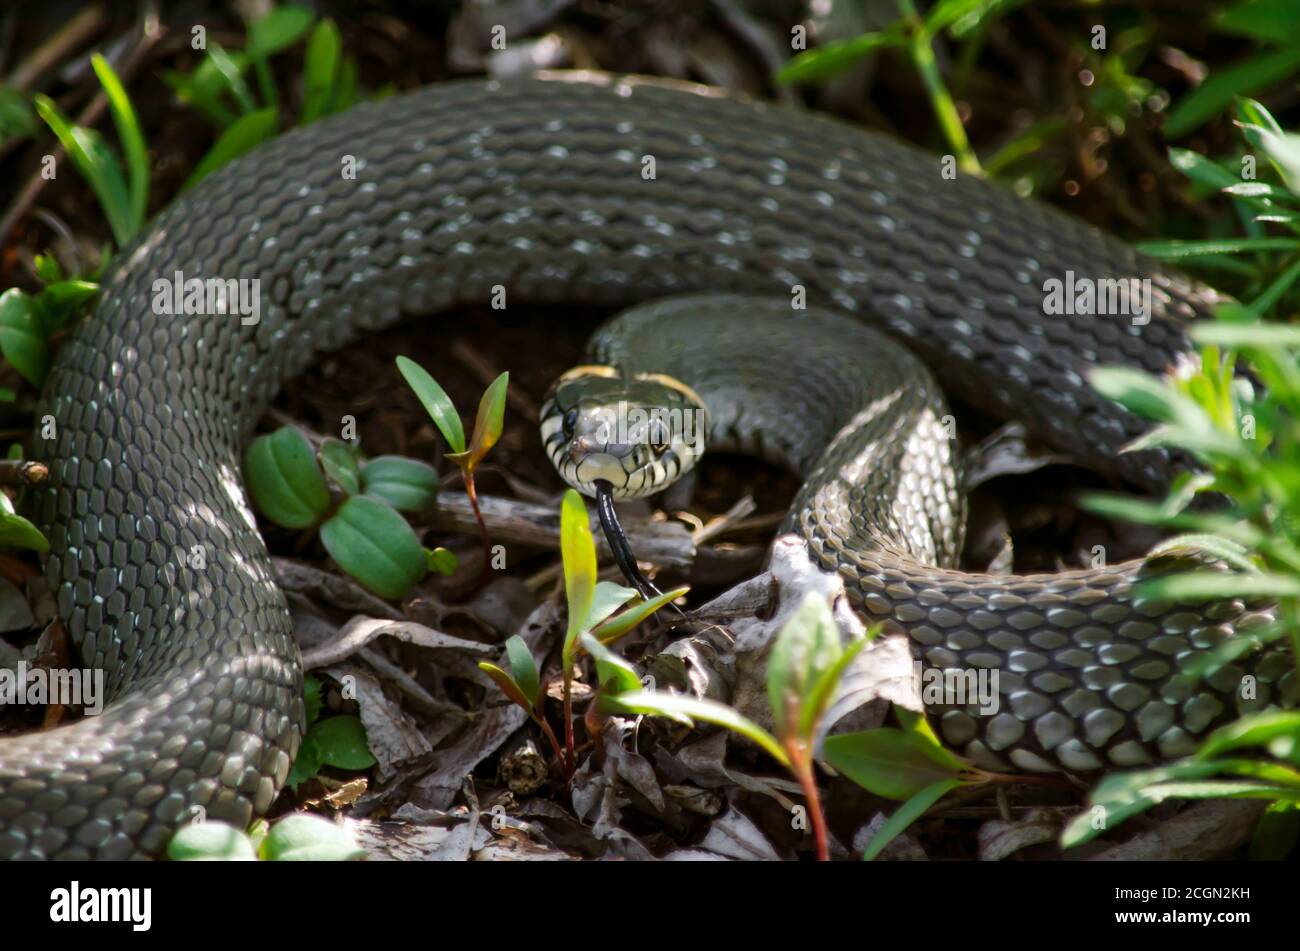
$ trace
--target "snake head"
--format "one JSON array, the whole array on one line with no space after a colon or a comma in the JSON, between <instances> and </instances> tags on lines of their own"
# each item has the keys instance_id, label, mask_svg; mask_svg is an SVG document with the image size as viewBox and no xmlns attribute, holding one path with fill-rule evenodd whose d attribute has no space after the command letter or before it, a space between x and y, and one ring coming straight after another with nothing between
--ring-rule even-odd
<instances>
[{"instance_id":1,"label":"snake head","mask_svg":"<svg viewBox=\"0 0 1300 951\"><path fill-rule=\"evenodd\" d=\"M663 490L691 469L705 450L707 412L702 401L686 384L661 374L625 375L615 367L586 365L568 371L551 386L542 405L540 429L545 449L563 480L588 497L596 496L595 481L609 481L616 499L641 498Z\"/></svg>"}]
</instances>

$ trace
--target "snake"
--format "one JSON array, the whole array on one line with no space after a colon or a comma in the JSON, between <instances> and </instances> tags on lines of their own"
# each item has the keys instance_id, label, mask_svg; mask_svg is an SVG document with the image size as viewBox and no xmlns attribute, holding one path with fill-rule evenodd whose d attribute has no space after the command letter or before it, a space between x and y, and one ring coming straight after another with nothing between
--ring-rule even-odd
<instances>
[{"instance_id":1,"label":"snake","mask_svg":"<svg viewBox=\"0 0 1300 951\"><path fill-rule=\"evenodd\" d=\"M1216 293L1068 216L973 175L947 173L941 157L824 115L735 97L703 86L574 71L509 80L456 80L376 101L281 134L211 174L166 206L113 260L94 311L61 345L43 390L32 448L51 476L24 504L50 541L43 577L83 666L103 673L108 701L99 716L0 740L0 856L7 858L122 858L159 856L177 827L201 818L243 825L268 810L284 782L305 730L301 663L288 609L243 487L240 453L275 394L322 353L346 348L404 317L423 318L435 346L453 308L494 303L626 308L684 294L801 295L810 307L791 322L783 361L793 373L803 352L797 328L822 310L894 338L918 359L897 362L899 388L924 363L954 397L1011 419L1141 491L1167 486L1173 461L1162 451L1121 452L1147 425L1087 385L1088 367L1114 362L1161 374L1196 360L1185 326L1213 309ZM951 744L1022 768L1124 766L1185 752L1191 739L1230 712L1245 661L1195 683L1177 672L1180 663L1267 620L1267 612L1236 601L1190 606L1153 603L1133 591L1143 562L1031 576L979 575L952 568L952 528L931 526L932 551L911 518L951 520L951 483L924 449L887 449L908 470L852 473L848 458L833 481L793 443L777 443L808 476L793 520L818 562L841 573L864 613L908 634L928 665L997 665L1007 708L976 723L960 709L944 712L940 728ZM1043 282L1076 275L1149 279L1153 293L1148 322L1044 314ZM227 312L168 314L156 287L183 279L258 280L261 306L255 322ZM782 407L789 426L834 427L847 400L870 394L804 374L800 400ZM679 320L677 331L716 359L720 339ZM932 390L920 383L905 405L933 415ZM912 510L865 496L885 485ZM1252 673L1280 690L1284 674L1265 675L1261 660ZM719 391L693 378L706 402Z\"/></svg>"}]
</instances>

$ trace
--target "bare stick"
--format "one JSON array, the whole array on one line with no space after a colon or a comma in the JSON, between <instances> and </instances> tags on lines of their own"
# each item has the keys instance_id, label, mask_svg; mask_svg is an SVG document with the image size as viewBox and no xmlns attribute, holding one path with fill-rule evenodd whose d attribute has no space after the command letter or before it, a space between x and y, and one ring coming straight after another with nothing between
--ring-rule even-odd
<instances>
[{"instance_id":1,"label":"bare stick","mask_svg":"<svg viewBox=\"0 0 1300 951\"><path fill-rule=\"evenodd\" d=\"M78 49L101 29L105 22L104 10L99 4L84 8L62 27L42 43L14 69L5 84L22 91L28 90L44 72L56 65L69 54Z\"/></svg>"},{"instance_id":2,"label":"bare stick","mask_svg":"<svg viewBox=\"0 0 1300 951\"><path fill-rule=\"evenodd\" d=\"M17 486L29 486L43 484L49 476L48 466L40 462L29 460L0 460L0 485Z\"/></svg>"},{"instance_id":3,"label":"bare stick","mask_svg":"<svg viewBox=\"0 0 1300 951\"><path fill-rule=\"evenodd\" d=\"M547 506L493 496L480 496L478 500L484 521L493 540L542 549L555 549L559 543L560 528L558 506ZM696 556L696 546L687 528L680 523L636 521L625 526L630 541L639 558L662 567L685 569L691 566ZM443 531L478 536L479 529L470 504L463 492L440 492L437 498L437 509L430 517L430 526ZM595 532L597 548L602 557L611 558L612 554L601 532Z\"/></svg>"}]
</instances>

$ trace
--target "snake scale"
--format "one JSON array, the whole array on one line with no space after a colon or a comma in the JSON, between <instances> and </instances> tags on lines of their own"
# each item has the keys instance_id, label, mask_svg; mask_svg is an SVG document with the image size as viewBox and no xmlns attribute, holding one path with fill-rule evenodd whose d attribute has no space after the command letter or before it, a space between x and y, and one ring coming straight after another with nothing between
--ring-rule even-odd
<instances>
[{"instance_id":1,"label":"snake scale","mask_svg":"<svg viewBox=\"0 0 1300 951\"><path fill-rule=\"evenodd\" d=\"M126 857L158 855L171 831L196 813L241 824L270 807L297 750L303 727L300 664L287 610L241 486L240 451L273 394L316 356L407 315L432 315L508 288L509 301L625 306L687 291L788 295L802 286L810 303L858 316L908 344L960 399L1026 423L1040 437L1135 485L1156 490L1169 478L1167 458L1118 452L1144 426L1090 390L1082 374L1093 363L1121 363L1163 372L1189 353L1182 322L1207 313L1213 294L1064 215L969 176L942 179L937 158L879 135L807 113L739 101L709 90L592 74L560 74L519 81L455 81L373 103L285 134L221 169L170 205L115 261L96 312L62 347L48 380L40 414L55 421L56 438L34 440L52 475L33 512L53 543L45 571L82 663L105 671L110 702L101 716L0 742L0 857ZM1238 602L1194 608L1136 602L1129 591L1137 564L1035 577L978 576L932 566L886 546L855 554L836 541L846 512L830 507L797 519L819 561L840 571L867 615L909 632L928 663L999 664L1007 703L997 719L969 724L958 709L943 714L942 732L961 749L1019 768L1121 766L1177 753L1229 708L1240 668L1198 685L1174 675L1175 662L1261 619ZM1043 315L1043 280L1066 273L1150 277L1156 294L1151 323ZM231 316L164 316L151 308L152 282L180 271L187 277L260 278L262 316L254 326Z\"/></svg>"}]
</instances>

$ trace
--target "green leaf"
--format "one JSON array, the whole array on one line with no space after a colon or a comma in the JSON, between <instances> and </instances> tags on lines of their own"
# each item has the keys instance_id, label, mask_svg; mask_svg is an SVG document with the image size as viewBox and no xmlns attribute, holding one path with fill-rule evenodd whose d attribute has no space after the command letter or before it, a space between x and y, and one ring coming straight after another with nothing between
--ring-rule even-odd
<instances>
[{"instance_id":1,"label":"green leaf","mask_svg":"<svg viewBox=\"0 0 1300 951\"><path fill-rule=\"evenodd\" d=\"M223 97L228 89L228 83L210 56L205 56L191 74L172 70L163 70L162 79L175 93L179 101L199 111L220 128L225 129L238 118L237 114L225 104ZM236 52L229 57L238 65L243 58L243 54Z\"/></svg>"},{"instance_id":2,"label":"green leaf","mask_svg":"<svg viewBox=\"0 0 1300 951\"><path fill-rule=\"evenodd\" d=\"M496 665L489 662L482 661L477 664L479 670L488 675L511 701L525 710L531 715L535 715L532 703L509 673Z\"/></svg>"},{"instance_id":3,"label":"green leaf","mask_svg":"<svg viewBox=\"0 0 1300 951\"><path fill-rule=\"evenodd\" d=\"M813 683L811 689L807 690L800 711L799 731L802 736L811 737L834 698L841 679L848 666L858 654L871 641L864 637L850 643L830 667L823 671Z\"/></svg>"},{"instance_id":4,"label":"green leaf","mask_svg":"<svg viewBox=\"0 0 1300 951\"><path fill-rule=\"evenodd\" d=\"M306 720L308 726L314 723L319 716L322 704L322 685L319 679L313 675L309 674L304 677L304 697Z\"/></svg>"},{"instance_id":5,"label":"green leaf","mask_svg":"<svg viewBox=\"0 0 1300 951\"><path fill-rule=\"evenodd\" d=\"M1300 789L1291 788L1246 780L1225 780L1176 781L1148 786L1145 793L1159 801L1170 798L1197 799L1216 799L1220 798L1243 799L1276 799L1289 802L1300 802Z\"/></svg>"},{"instance_id":6,"label":"green leaf","mask_svg":"<svg viewBox=\"0 0 1300 951\"><path fill-rule=\"evenodd\" d=\"M172 861L256 861L257 857L251 840L239 829L226 823L217 821L204 821L181 826L172 837L168 845L167 856Z\"/></svg>"},{"instance_id":7,"label":"green leaf","mask_svg":"<svg viewBox=\"0 0 1300 951\"><path fill-rule=\"evenodd\" d=\"M754 742L786 768L790 767L789 757L776 739L760 726L726 705L713 701L652 691L636 691L606 698L610 709L630 713L666 717L687 726L693 726L696 720L706 722L726 728Z\"/></svg>"},{"instance_id":8,"label":"green leaf","mask_svg":"<svg viewBox=\"0 0 1300 951\"><path fill-rule=\"evenodd\" d=\"M827 737L823 746L825 758L834 768L871 793L886 798L905 800L939 782L965 778L962 774L938 763L911 734L893 728L879 728L862 732L839 734Z\"/></svg>"},{"instance_id":9,"label":"green leaf","mask_svg":"<svg viewBox=\"0 0 1300 951\"><path fill-rule=\"evenodd\" d=\"M1236 97L1238 121L1243 124L1248 124L1258 126L1277 135L1282 135L1284 131L1281 126L1266 107L1260 101L1247 97Z\"/></svg>"},{"instance_id":10,"label":"green leaf","mask_svg":"<svg viewBox=\"0 0 1300 951\"><path fill-rule=\"evenodd\" d=\"M78 280L61 280L47 285L33 300L33 305L39 316L44 329L47 334L56 332L64 328L71 319L79 314L82 307L99 293L99 285L93 282Z\"/></svg>"},{"instance_id":11,"label":"green leaf","mask_svg":"<svg viewBox=\"0 0 1300 951\"><path fill-rule=\"evenodd\" d=\"M439 546L431 550L426 549L426 558L430 570L435 571L446 576L453 575L459 564L459 558L447 548Z\"/></svg>"},{"instance_id":12,"label":"green leaf","mask_svg":"<svg viewBox=\"0 0 1300 951\"><path fill-rule=\"evenodd\" d=\"M987 22L990 17L1003 14L1021 4L1025 0L941 0L931 8L924 21L923 28L925 34L931 38L943 29L949 29L953 38L960 38Z\"/></svg>"},{"instance_id":13,"label":"green leaf","mask_svg":"<svg viewBox=\"0 0 1300 951\"><path fill-rule=\"evenodd\" d=\"M801 729L807 700L815 685L827 671L835 667L843 652L838 630L824 594L810 590L778 635L768 658L767 691L777 735L783 738L795 735L806 736L808 731ZM792 705L796 713L796 723L788 722L787 717Z\"/></svg>"},{"instance_id":14,"label":"green leaf","mask_svg":"<svg viewBox=\"0 0 1300 951\"><path fill-rule=\"evenodd\" d=\"M774 75L775 82L782 84L803 84L823 81L850 68L870 54L880 49L901 47L907 44L900 30L896 25L886 32L869 32L856 37L829 43L817 49L802 52L791 60Z\"/></svg>"},{"instance_id":15,"label":"green leaf","mask_svg":"<svg viewBox=\"0 0 1300 951\"><path fill-rule=\"evenodd\" d=\"M1164 131L1166 137L1172 139L1178 138L1192 131L1224 110L1235 96L1247 94L1285 79L1293 73L1300 64L1300 45L1293 45L1271 52L1258 54L1235 67L1216 71L1201 85L1181 99L1171 110L1166 121Z\"/></svg>"},{"instance_id":16,"label":"green leaf","mask_svg":"<svg viewBox=\"0 0 1300 951\"><path fill-rule=\"evenodd\" d=\"M1153 547L1148 553L1148 557L1189 550L1201 552L1216 558L1241 571L1256 572L1259 568L1250 559L1248 548L1231 540L1215 535L1200 533L1187 533L1167 539Z\"/></svg>"},{"instance_id":17,"label":"green leaf","mask_svg":"<svg viewBox=\"0 0 1300 951\"><path fill-rule=\"evenodd\" d=\"M336 438L326 438L317 453L318 460L327 477L331 479L348 495L357 495L360 491L360 476L355 450L348 444Z\"/></svg>"},{"instance_id":18,"label":"green leaf","mask_svg":"<svg viewBox=\"0 0 1300 951\"><path fill-rule=\"evenodd\" d=\"M415 513L427 511L435 506L439 484L439 475L433 467L421 461L394 455L377 456L361 467L361 486L364 494L388 503L400 511Z\"/></svg>"},{"instance_id":19,"label":"green leaf","mask_svg":"<svg viewBox=\"0 0 1300 951\"><path fill-rule=\"evenodd\" d=\"M1257 251L1292 251L1300 248L1300 239L1280 237L1262 237L1258 238L1228 238L1184 241L1180 240L1140 242L1134 247L1141 253L1164 260L1181 260L1216 254L1232 254Z\"/></svg>"},{"instance_id":20,"label":"green leaf","mask_svg":"<svg viewBox=\"0 0 1300 951\"><path fill-rule=\"evenodd\" d=\"M313 724L308 732L322 764L346 770L362 770L374 765L376 761L368 746L365 730L361 720L356 715L339 715Z\"/></svg>"},{"instance_id":21,"label":"green leaf","mask_svg":"<svg viewBox=\"0 0 1300 951\"><path fill-rule=\"evenodd\" d=\"M0 84L0 145L7 145L34 134L37 129L37 120L26 94L19 90Z\"/></svg>"},{"instance_id":22,"label":"green leaf","mask_svg":"<svg viewBox=\"0 0 1300 951\"><path fill-rule=\"evenodd\" d=\"M247 834L253 845L255 851L260 850L262 844L269 833L270 828L270 824L264 817L254 820L247 830Z\"/></svg>"},{"instance_id":23,"label":"green leaf","mask_svg":"<svg viewBox=\"0 0 1300 951\"><path fill-rule=\"evenodd\" d=\"M1259 181L1245 181L1221 189L1225 193L1236 197L1249 198L1264 198L1275 201L1290 201L1295 198L1291 193L1283 189Z\"/></svg>"},{"instance_id":24,"label":"green leaf","mask_svg":"<svg viewBox=\"0 0 1300 951\"><path fill-rule=\"evenodd\" d=\"M396 363L400 373L414 392L443 436L453 453L465 452L465 439L461 421L449 396L427 371L418 364L403 356L397 356Z\"/></svg>"},{"instance_id":25,"label":"green leaf","mask_svg":"<svg viewBox=\"0 0 1300 951\"><path fill-rule=\"evenodd\" d=\"M351 108L362 99L359 85L357 65L354 59L350 57L345 57L341 65L331 108L333 112L342 112Z\"/></svg>"},{"instance_id":26,"label":"green leaf","mask_svg":"<svg viewBox=\"0 0 1300 951\"><path fill-rule=\"evenodd\" d=\"M315 21L316 15L313 11L297 5L286 5L273 8L264 16L252 22L248 28L246 51L253 56L268 57L296 43L305 35Z\"/></svg>"},{"instance_id":27,"label":"green leaf","mask_svg":"<svg viewBox=\"0 0 1300 951\"><path fill-rule=\"evenodd\" d=\"M539 675L535 661L525 641L516 634L507 640L505 646L513 679L528 702L528 709L535 707L540 693Z\"/></svg>"},{"instance_id":28,"label":"green leaf","mask_svg":"<svg viewBox=\"0 0 1300 951\"><path fill-rule=\"evenodd\" d=\"M273 825L262 844L260 851L261 858L273 861L339 861L361 859L365 854L346 827L321 817L299 813L288 816Z\"/></svg>"},{"instance_id":29,"label":"green leaf","mask_svg":"<svg viewBox=\"0 0 1300 951\"><path fill-rule=\"evenodd\" d=\"M1217 571L1191 571L1143 581L1139 585L1142 596L1163 600L1197 602L1230 598L1300 597L1300 577L1271 573L1242 574Z\"/></svg>"},{"instance_id":30,"label":"green leaf","mask_svg":"<svg viewBox=\"0 0 1300 951\"><path fill-rule=\"evenodd\" d=\"M465 472L471 472L497 442L502 432L509 373L502 373L488 387L481 398L469 447L464 453L449 454L448 458L454 460Z\"/></svg>"},{"instance_id":31,"label":"green leaf","mask_svg":"<svg viewBox=\"0 0 1300 951\"><path fill-rule=\"evenodd\" d=\"M235 120L219 137L216 142L200 161L182 187L182 191L190 189L205 177L228 163L252 150L257 145L275 135L278 127L278 117L275 109L269 108L250 112Z\"/></svg>"},{"instance_id":32,"label":"green leaf","mask_svg":"<svg viewBox=\"0 0 1300 951\"><path fill-rule=\"evenodd\" d=\"M0 548L26 548L26 550L44 553L49 551L49 540L40 533L40 529L18 514L8 511L0 515ZM11 503L4 508L13 507ZM4 496L7 502L9 496Z\"/></svg>"},{"instance_id":33,"label":"green leaf","mask_svg":"<svg viewBox=\"0 0 1300 951\"><path fill-rule=\"evenodd\" d=\"M589 629L603 622L622 606L638 596L637 590L609 581L597 581L593 591L592 604L583 627Z\"/></svg>"},{"instance_id":34,"label":"green leaf","mask_svg":"<svg viewBox=\"0 0 1300 951\"><path fill-rule=\"evenodd\" d=\"M62 268L54 254L48 251L34 255L34 266L39 279L45 286L65 280Z\"/></svg>"},{"instance_id":35,"label":"green leaf","mask_svg":"<svg viewBox=\"0 0 1300 951\"><path fill-rule=\"evenodd\" d=\"M1211 187L1217 190L1224 190L1242 183L1240 177L1222 165L1192 150L1174 147L1169 147L1168 154L1171 164L1191 180Z\"/></svg>"},{"instance_id":36,"label":"green leaf","mask_svg":"<svg viewBox=\"0 0 1300 951\"><path fill-rule=\"evenodd\" d=\"M1279 802L1270 805L1256 827L1250 848L1249 857L1251 861L1279 861L1291 854L1300 840L1300 810L1295 803Z\"/></svg>"},{"instance_id":37,"label":"green leaf","mask_svg":"<svg viewBox=\"0 0 1300 951\"><path fill-rule=\"evenodd\" d=\"M139 121L125 89L109 63L101 54L95 53L92 57L92 66L104 90L109 107L123 150L128 177L127 189L130 206L129 222L132 234L137 233L144 222L149 193L150 173L146 145Z\"/></svg>"},{"instance_id":38,"label":"green leaf","mask_svg":"<svg viewBox=\"0 0 1300 951\"><path fill-rule=\"evenodd\" d=\"M894 812L878 830L866 847L863 854L863 861L873 861L884 848L941 798L949 792L966 784L956 778L938 781L916 793Z\"/></svg>"},{"instance_id":39,"label":"green leaf","mask_svg":"<svg viewBox=\"0 0 1300 951\"><path fill-rule=\"evenodd\" d=\"M597 575L597 557L586 506L578 492L568 488L563 498L561 509L561 550L568 610L568 624L563 650L563 661L566 671L571 669L574 660L580 634L584 632L593 604Z\"/></svg>"},{"instance_id":40,"label":"green leaf","mask_svg":"<svg viewBox=\"0 0 1300 951\"><path fill-rule=\"evenodd\" d=\"M1272 710L1244 716L1214 731L1204 742L1194 755L1197 760L1213 759L1226 752L1236 749L1265 746L1279 738L1300 738L1300 711Z\"/></svg>"},{"instance_id":41,"label":"green leaf","mask_svg":"<svg viewBox=\"0 0 1300 951\"><path fill-rule=\"evenodd\" d=\"M1252 38L1264 44L1284 43L1289 38L1293 37L1300 9L1295 0L1247 0L1219 13L1214 23L1218 30Z\"/></svg>"},{"instance_id":42,"label":"green leaf","mask_svg":"<svg viewBox=\"0 0 1300 951\"><path fill-rule=\"evenodd\" d=\"M1062 834L1062 846L1067 848L1084 843L1168 798L1274 798L1292 800L1300 798L1300 774L1275 764L1253 760L1199 760L1191 759L1146 770L1116 774L1107 777L1094 789L1090 797L1091 805L1068 824ZM1224 774L1246 776L1247 780L1221 780L1212 778Z\"/></svg>"},{"instance_id":43,"label":"green leaf","mask_svg":"<svg viewBox=\"0 0 1300 951\"><path fill-rule=\"evenodd\" d=\"M127 246L134 234L132 206L122 168L117 158L102 136L91 129L74 126L50 98L38 94L33 98L38 113L54 133L80 173L97 197L119 247Z\"/></svg>"},{"instance_id":44,"label":"green leaf","mask_svg":"<svg viewBox=\"0 0 1300 951\"><path fill-rule=\"evenodd\" d=\"M894 711L904 733L908 735L920 751L937 764L958 774L979 772L978 768L943 745L935 733L925 713L915 712L896 705Z\"/></svg>"},{"instance_id":45,"label":"green leaf","mask_svg":"<svg viewBox=\"0 0 1300 951\"><path fill-rule=\"evenodd\" d=\"M603 644L610 645L632 631L639 624L665 606L683 596L690 590L688 586L682 586L663 593L648 601L642 600L614 616L596 625L590 633Z\"/></svg>"},{"instance_id":46,"label":"green leaf","mask_svg":"<svg viewBox=\"0 0 1300 951\"><path fill-rule=\"evenodd\" d=\"M402 599L427 572L428 563L419 540L405 519L388 505L365 496L353 496L344 501L335 514L320 527L321 542L339 567L369 590L383 598L394 600Z\"/></svg>"},{"instance_id":47,"label":"green leaf","mask_svg":"<svg viewBox=\"0 0 1300 951\"><path fill-rule=\"evenodd\" d=\"M1238 348L1245 347L1300 347L1300 326L1289 324L1267 323L1234 324L1207 321L1193 325L1190 329L1193 339L1200 343Z\"/></svg>"},{"instance_id":48,"label":"green leaf","mask_svg":"<svg viewBox=\"0 0 1300 951\"><path fill-rule=\"evenodd\" d=\"M1285 132L1262 104L1250 99L1238 99L1238 124L1248 143L1263 152L1278 171L1293 195L1300 196L1300 136Z\"/></svg>"},{"instance_id":49,"label":"green leaf","mask_svg":"<svg viewBox=\"0 0 1300 951\"><path fill-rule=\"evenodd\" d=\"M640 676L629 662L615 654L590 634L584 634L581 638L582 645L594 660L597 668L597 685L604 696L613 696L640 691L642 687ZM602 709L608 710L607 705L602 704Z\"/></svg>"},{"instance_id":50,"label":"green leaf","mask_svg":"<svg viewBox=\"0 0 1300 951\"><path fill-rule=\"evenodd\" d=\"M1283 179L1292 193L1300 195L1300 135L1292 134L1276 135L1257 126L1242 125L1242 133L1252 145L1264 152Z\"/></svg>"},{"instance_id":51,"label":"green leaf","mask_svg":"<svg viewBox=\"0 0 1300 951\"><path fill-rule=\"evenodd\" d=\"M291 767L286 783L290 788L296 790L298 786L316 776L322 764L320 760L318 751L308 735L304 739Z\"/></svg>"},{"instance_id":52,"label":"green leaf","mask_svg":"<svg viewBox=\"0 0 1300 951\"><path fill-rule=\"evenodd\" d=\"M1300 277L1300 260L1297 260L1282 273L1254 300L1249 303L1249 310L1256 315L1267 314ZM1191 329L1194 337L1197 329L1194 324ZM1296 214L1295 220L1300 222L1300 214Z\"/></svg>"},{"instance_id":53,"label":"green leaf","mask_svg":"<svg viewBox=\"0 0 1300 951\"><path fill-rule=\"evenodd\" d=\"M45 330L39 318L34 300L19 288L9 288L0 295L0 351L17 372L39 389L42 385L50 367L50 354Z\"/></svg>"},{"instance_id":54,"label":"green leaf","mask_svg":"<svg viewBox=\"0 0 1300 951\"><path fill-rule=\"evenodd\" d=\"M326 18L317 25L308 43L304 64L303 81L303 105L300 120L302 126L312 122L329 112L338 77L341 54L341 38L337 25L331 20Z\"/></svg>"},{"instance_id":55,"label":"green leaf","mask_svg":"<svg viewBox=\"0 0 1300 951\"><path fill-rule=\"evenodd\" d=\"M257 104L252 92L243 77L243 72L247 65L248 59L242 55L237 58L229 53L216 42L208 43L207 61L213 65L227 89L234 96L242 114L247 115L257 110Z\"/></svg>"},{"instance_id":56,"label":"green leaf","mask_svg":"<svg viewBox=\"0 0 1300 951\"><path fill-rule=\"evenodd\" d=\"M250 54L250 59L257 82L260 96L265 107L275 109L278 114L280 103L279 93L272 70L266 58L260 55Z\"/></svg>"},{"instance_id":57,"label":"green leaf","mask_svg":"<svg viewBox=\"0 0 1300 951\"><path fill-rule=\"evenodd\" d=\"M1142 416L1170 426L1156 428L1130 446L1178 444L1193 451L1214 451L1231 452L1237 445L1235 438L1217 428L1205 409L1171 385L1142 371L1121 367L1100 367L1091 371L1088 378L1096 390Z\"/></svg>"},{"instance_id":58,"label":"green leaf","mask_svg":"<svg viewBox=\"0 0 1300 951\"><path fill-rule=\"evenodd\" d=\"M258 510L276 524L289 529L304 529L314 526L327 510L330 503L329 490L308 439L298 427L284 426L270 434L257 437L249 446L245 459L245 469L249 491Z\"/></svg>"}]
</instances>

